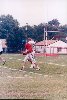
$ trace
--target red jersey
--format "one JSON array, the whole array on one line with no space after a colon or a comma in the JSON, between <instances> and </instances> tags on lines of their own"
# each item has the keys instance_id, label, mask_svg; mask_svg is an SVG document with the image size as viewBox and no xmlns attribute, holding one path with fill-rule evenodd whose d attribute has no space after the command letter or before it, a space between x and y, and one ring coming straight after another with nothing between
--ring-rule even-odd
<instances>
[{"instance_id":1,"label":"red jersey","mask_svg":"<svg viewBox=\"0 0 67 100\"><path fill-rule=\"evenodd\" d=\"M28 43L25 44L25 49L27 49L27 53L31 53L33 50L32 45Z\"/></svg>"}]
</instances>

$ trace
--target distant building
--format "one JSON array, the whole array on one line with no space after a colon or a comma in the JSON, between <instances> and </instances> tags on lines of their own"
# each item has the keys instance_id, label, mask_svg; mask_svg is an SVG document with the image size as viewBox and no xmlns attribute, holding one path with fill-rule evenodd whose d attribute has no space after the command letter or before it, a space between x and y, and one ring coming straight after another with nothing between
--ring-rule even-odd
<instances>
[{"instance_id":1,"label":"distant building","mask_svg":"<svg viewBox=\"0 0 67 100\"><path fill-rule=\"evenodd\" d=\"M67 54L67 43L64 42L60 40L47 40L47 43L46 43L46 41L40 41L40 42L36 43L36 46L35 46L36 52L44 53L44 51L45 51L46 53L52 53L53 54L54 53L54 54ZM48 44L46 45L46 44ZM45 50L44 50L45 49Z\"/></svg>"}]
</instances>

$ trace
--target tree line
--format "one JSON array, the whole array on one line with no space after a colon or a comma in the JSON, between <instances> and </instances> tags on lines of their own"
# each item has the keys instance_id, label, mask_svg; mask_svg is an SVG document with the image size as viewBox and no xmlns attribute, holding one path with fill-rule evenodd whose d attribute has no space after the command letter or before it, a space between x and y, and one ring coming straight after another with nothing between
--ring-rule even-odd
<instances>
[{"instance_id":1,"label":"tree line","mask_svg":"<svg viewBox=\"0 0 67 100\"><path fill-rule=\"evenodd\" d=\"M7 51L10 52L17 52L22 51L20 50L24 48L24 44L25 44L27 38L29 37L33 38L36 42L41 41L44 39L44 27L46 30L46 27L48 31L60 31L60 33L61 35L63 32L63 35L67 35L67 24L63 25L60 25L60 22L56 19L54 19L50 21L47 23L41 23L38 25L31 26L27 24L27 25L20 27L20 25L18 21L11 16L13 15L11 15L7 14L9 15L4 16L6 15L1 15L0 18L0 38L2 39L6 39L7 43ZM59 34L59 33L55 32L52 32L48 33L48 39L51 39L58 34Z\"/></svg>"}]
</instances>

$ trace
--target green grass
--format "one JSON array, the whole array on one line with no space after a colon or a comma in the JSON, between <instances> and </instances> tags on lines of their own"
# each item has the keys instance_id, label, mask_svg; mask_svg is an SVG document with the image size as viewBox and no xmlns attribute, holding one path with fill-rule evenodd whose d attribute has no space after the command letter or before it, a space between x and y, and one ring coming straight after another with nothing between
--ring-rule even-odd
<instances>
[{"instance_id":1,"label":"green grass","mask_svg":"<svg viewBox=\"0 0 67 100\"><path fill-rule=\"evenodd\" d=\"M2 66L0 69L0 99L4 98L5 99L36 99L53 100L67 100L67 55L60 55L56 57L36 57L36 59L40 68L39 72L34 69L30 69L29 66L30 68L30 64L31 63L27 62L26 67L23 72L18 70L21 69L21 68L23 64L22 63L23 58L24 60L24 56L20 54L3 54L2 56L6 59L6 63L3 67L2 63L1 61L0 66ZM16 70L9 70L9 68L14 69L18 69ZM8 68L3 68L6 66ZM54 64L49 64L49 63L53 63ZM64 65L66 66L61 66ZM56 65L57 64L59 65Z\"/></svg>"},{"instance_id":2,"label":"green grass","mask_svg":"<svg viewBox=\"0 0 67 100\"><path fill-rule=\"evenodd\" d=\"M41 70L39 71L34 70L36 69L30 69L29 66L30 68L30 64L28 61L26 64L25 71L30 72L30 71L35 73L46 74L62 74L67 73L67 66L66 68L67 62L67 56L63 55L59 55L61 56L53 57L36 57L37 62ZM20 54L7 54L5 55L6 54L2 55L6 60L6 64L3 66L6 66L10 68L12 68L21 69L21 68L23 65L22 61L24 58L24 56ZM49 63L53 63L54 64L49 64ZM3 63L0 64L1 66L2 64ZM55 65L58 64L60 65ZM64 65L66 66L61 66Z\"/></svg>"}]
</instances>

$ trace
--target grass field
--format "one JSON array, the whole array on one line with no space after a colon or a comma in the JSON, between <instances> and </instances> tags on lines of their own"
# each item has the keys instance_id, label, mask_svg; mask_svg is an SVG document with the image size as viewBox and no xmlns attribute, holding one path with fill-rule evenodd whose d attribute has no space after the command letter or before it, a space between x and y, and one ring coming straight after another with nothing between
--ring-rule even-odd
<instances>
[{"instance_id":1,"label":"grass field","mask_svg":"<svg viewBox=\"0 0 67 100\"><path fill-rule=\"evenodd\" d=\"M61 55L53 57L43 57L39 56L39 58L37 55L36 59L40 68L40 70L38 71L34 69L30 69L29 66L30 68L30 64L31 63L27 62L26 67L23 71L21 70L20 70L23 64L22 63L23 58L25 57L20 54L4 54L2 55L6 60L6 64L4 65L3 66L1 61L0 66L0 99L36 99L53 100L67 100L67 55Z\"/></svg>"}]
</instances>

